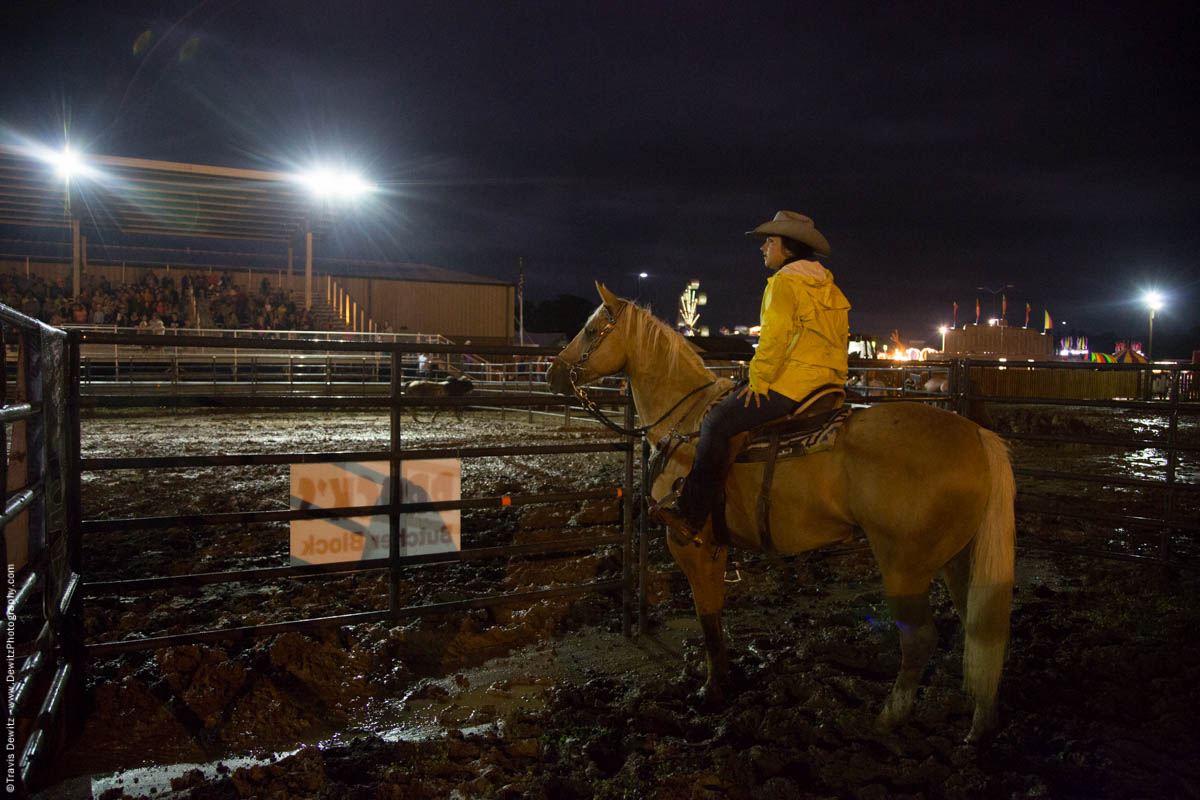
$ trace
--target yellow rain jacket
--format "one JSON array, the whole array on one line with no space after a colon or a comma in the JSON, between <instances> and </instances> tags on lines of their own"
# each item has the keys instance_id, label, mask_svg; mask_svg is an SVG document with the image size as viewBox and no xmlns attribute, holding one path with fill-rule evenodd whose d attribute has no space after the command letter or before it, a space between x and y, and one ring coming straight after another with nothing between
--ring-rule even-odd
<instances>
[{"instance_id":1,"label":"yellow rain jacket","mask_svg":"<svg viewBox=\"0 0 1200 800\"><path fill-rule=\"evenodd\" d=\"M749 367L750 390L760 394L772 390L794 400L800 400L817 387L828 383L843 384L848 377L848 312L851 306L841 291L834 283L832 273L817 262L800 260L787 263L768 279L763 296L760 317L761 328L758 347Z\"/></svg>"}]
</instances>

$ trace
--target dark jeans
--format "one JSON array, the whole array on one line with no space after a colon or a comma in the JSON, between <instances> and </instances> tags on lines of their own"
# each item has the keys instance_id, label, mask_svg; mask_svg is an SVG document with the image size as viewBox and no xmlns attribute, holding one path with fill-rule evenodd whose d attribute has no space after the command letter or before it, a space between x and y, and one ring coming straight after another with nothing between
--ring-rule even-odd
<instances>
[{"instance_id":1,"label":"dark jeans","mask_svg":"<svg viewBox=\"0 0 1200 800\"><path fill-rule=\"evenodd\" d=\"M798 402L771 390L758 406L751 397L749 406L744 405L746 398L737 396L746 384L742 384L709 412L702 421L695 459L691 470L685 480L679 503L680 509L689 522L700 528L711 512L714 499L719 489L729 457L730 440L733 436L789 414L798 406Z\"/></svg>"}]
</instances>

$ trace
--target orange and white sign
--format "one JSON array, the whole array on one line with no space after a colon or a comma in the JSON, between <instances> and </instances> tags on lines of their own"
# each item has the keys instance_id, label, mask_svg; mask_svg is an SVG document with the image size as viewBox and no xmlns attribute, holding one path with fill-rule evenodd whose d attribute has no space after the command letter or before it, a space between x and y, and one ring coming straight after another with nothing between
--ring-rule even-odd
<instances>
[{"instance_id":1,"label":"orange and white sign","mask_svg":"<svg viewBox=\"0 0 1200 800\"><path fill-rule=\"evenodd\" d=\"M310 463L291 465L291 509L381 505L389 502L389 462ZM290 529L290 555L292 565L318 564L381 558L389 556L389 525L386 513L373 516L337 519L293 520ZM404 514L400 516L400 557L461 549L460 512L456 510ZM401 483L403 503L457 500L461 498L461 462L455 458L402 462Z\"/></svg>"}]
</instances>

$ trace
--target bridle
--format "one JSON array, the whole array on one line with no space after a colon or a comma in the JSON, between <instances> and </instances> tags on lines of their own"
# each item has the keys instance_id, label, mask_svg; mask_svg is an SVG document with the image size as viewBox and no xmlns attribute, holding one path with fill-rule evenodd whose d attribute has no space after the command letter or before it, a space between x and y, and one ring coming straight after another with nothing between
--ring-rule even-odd
<instances>
[{"instance_id":1,"label":"bridle","mask_svg":"<svg viewBox=\"0 0 1200 800\"><path fill-rule=\"evenodd\" d=\"M625 428L614 423L601 411L598 405L589 395L586 388L579 383L581 369L595 351L616 325L627 304L621 303L614 314L606 304L601 306L607 318L607 324L591 340L577 361L569 366L567 374L571 390L580 401L584 409L599 422L615 432L624 436L640 436L667 418L687 400L697 393L714 385L716 381L711 381L688 392L655 422L634 428Z\"/></svg>"}]
</instances>

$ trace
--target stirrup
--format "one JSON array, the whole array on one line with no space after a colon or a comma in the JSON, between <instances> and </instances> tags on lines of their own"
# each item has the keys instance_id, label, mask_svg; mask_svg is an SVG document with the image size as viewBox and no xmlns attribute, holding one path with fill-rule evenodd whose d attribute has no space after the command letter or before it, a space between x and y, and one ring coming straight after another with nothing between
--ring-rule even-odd
<instances>
[{"instance_id":1,"label":"stirrup","mask_svg":"<svg viewBox=\"0 0 1200 800\"><path fill-rule=\"evenodd\" d=\"M700 531L686 519L679 507L679 501L684 481L682 477L673 482L670 492L657 502L650 506L649 511L650 517L667 528L668 535L679 545L701 545Z\"/></svg>"},{"instance_id":2,"label":"stirrup","mask_svg":"<svg viewBox=\"0 0 1200 800\"><path fill-rule=\"evenodd\" d=\"M675 480L667 494L659 500L649 505L648 510L650 517L660 523L665 522L659 517L664 511L678 515L682 513L678 506L685 478L681 477Z\"/></svg>"}]
</instances>

